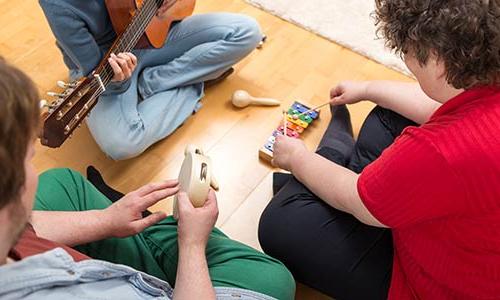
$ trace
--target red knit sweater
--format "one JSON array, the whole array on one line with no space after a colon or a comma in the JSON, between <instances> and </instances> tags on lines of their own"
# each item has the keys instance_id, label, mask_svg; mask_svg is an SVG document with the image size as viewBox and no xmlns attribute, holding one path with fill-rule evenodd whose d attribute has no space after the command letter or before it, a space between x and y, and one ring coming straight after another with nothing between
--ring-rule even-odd
<instances>
[{"instance_id":1,"label":"red knit sweater","mask_svg":"<svg viewBox=\"0 0 500 300\"><path fill-rule=\"evenodd\" d=\"M389 299L500 299L500 87L482 87L469 90L448 101L423 126L407 128L391 147L386 150L379 159L367 167L359 178L358 189L362 199L369 211L382 223L392 228L395 249L393 271Z\"/></svg>"}]
</instances>

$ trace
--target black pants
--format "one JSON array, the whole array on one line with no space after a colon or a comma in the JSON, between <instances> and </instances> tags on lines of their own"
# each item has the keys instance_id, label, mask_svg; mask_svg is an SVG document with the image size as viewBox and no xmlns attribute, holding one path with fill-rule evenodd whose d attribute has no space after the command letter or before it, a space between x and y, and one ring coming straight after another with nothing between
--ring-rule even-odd
<instances>
[{"instance_id":1,"label":"black pants","mask_svg":"<svg viewBox=\"0 0 500 300\"><path fill-rule=\"evenodd\" d=\"M363 224L351 215L333 208L320 199L291 175L290 178L276 194L261 216L259 227L259 240L264 252L279 259L290 269L296 280L337 299L386 299L390 283L392 267L393 251L391 230L373 227ZM377 106L369 115L363 125L350 157L344 157L340 152L330 148L320 148L317 153L336 163L344 166L358 173L366 166L379 157L383 150L391 144L404 128L414 123L395 113Z\"/></svg>"}]
</instances>

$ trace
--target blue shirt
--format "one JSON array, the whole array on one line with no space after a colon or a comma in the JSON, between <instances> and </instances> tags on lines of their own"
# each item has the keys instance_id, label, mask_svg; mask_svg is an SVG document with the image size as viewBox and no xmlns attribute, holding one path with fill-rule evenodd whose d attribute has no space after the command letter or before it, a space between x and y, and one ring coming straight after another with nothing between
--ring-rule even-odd
<instances>
[{"instance_id":1,"label":"blue shirt","mask_svg":"<svg viewBox=\"0 0 500 300\"><path fill-rule=\"evenodd\" d=\"M56 44L61 51L65 63L69 70L69 76L71 80L76 80L83 76L88 76L98 65L117 37L112 25L104 0L38 0L56 40ZM119 94L127 90L130 85L130 80L126 80L119 82L110 82L104 95Z\"/></svg>"},{"instance_id":2,"label":"blue shirt","mask_svg":"<svg viewBox=\"0 0 500 300\"><path fill-rule=\"evenodd\" d=\"M168 283L157 278L123 265L119 265L99 260L87 260L75 262L71 256L61 248L56 249L9 264L0 267L0 299L47 299L56 300L79 299L111 299L115 300L140 299L172 299L173 290ZM234 288L215 288L217 299L229 300L233 299L244 300L267 300L272 298L255 292Z\"/></svg>"},{"instance_id":3,"label":"blue shirt","mask_svg":"<svg viewBox=\"0 0 500 300\"><path fill-rule=\"evenodd\" d=\"M104 0L38 0L41 6L53 33L57 41L57 45L62 52L64 61L70 71L72 79L88 75L99 63L104 55L116 38L115 32L113 28L105 5Z\"/></svg>"}]
</instances>

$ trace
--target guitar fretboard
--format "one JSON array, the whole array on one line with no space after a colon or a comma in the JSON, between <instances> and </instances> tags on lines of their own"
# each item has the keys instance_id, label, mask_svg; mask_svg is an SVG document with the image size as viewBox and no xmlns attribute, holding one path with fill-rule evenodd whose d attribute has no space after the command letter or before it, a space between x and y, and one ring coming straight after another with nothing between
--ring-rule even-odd
<instances>
[{"instance_id":1,"label":"guitar fretboard","mask_svg":"<svg viewBox=\"0 0 500 300\"><path fill-rule=\"evenodd\" d=\"M116 54L124 52L129 52L133 50L140 38L141 38L150 22L157 12L158 8L163 4L164 0L144 0L142 6L138 9L124 32L112 47L108 53L109 53L104 59L108 60L110 52ZM114 75L114 73L109 63L105 63L102 68L96 70L96 73L99 74L104 86L108 85ZM176 2L175 0L170 2ZM96 84L100 84L98 81Z\"/></svg>"}]
</instances>

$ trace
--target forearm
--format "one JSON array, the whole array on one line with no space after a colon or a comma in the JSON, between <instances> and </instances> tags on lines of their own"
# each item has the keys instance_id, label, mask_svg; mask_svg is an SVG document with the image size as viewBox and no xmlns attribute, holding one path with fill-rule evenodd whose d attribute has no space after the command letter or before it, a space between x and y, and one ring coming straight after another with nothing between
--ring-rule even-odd
<instances>
[{"instance_id":1,"label":"forearm","mask_svg":"<svg viewBox=\"0 0 500 300\"><path fill-rule=\"evenodd\" d=\"M292 165L292 170L293 175L316 195L331 206L335 208L351 214L363 223L374 226L383 227L385 226L374 218L364 205L357 191L357 182L359 175L346 168L334 163L315 153L307 151L297 156Z\"/></svg>"},{"instance_id":2,"label":"forearm","mask_svg":"<svg viewBox=\"0 0 500 300\"><path fill-rule=\"evenodd\" d=\"M31 222L38 236L43 238L70 246L80 245L104 239L110 237L109 225L103 210L90 210L88 211L69 212L65 211L33 211Z\"/></svg>"},{"instance_id":3,"label":"forearm","mask_svg":"<svg viewBox=\"0 0 500 300\"><path fill-rule=\"evenodd\" d=\"M176 282L173 298L176 300L189 299L215 299L215 292L210 279L205 253L205 246L186 246L179 242L179 255Z\"/></svg>"},{"instance_id":4,"label":"forearm","mask_svg":"<svg viewBox=\"0 0 500 300\"><path fill-rule=\"evenodd\" d=\"M408 83L392 81L372 81L367 82L366 91L366 98L380 106L398 113L403 116L420 124L422 124L428 121L430 117L441 105L440 103L432 99L425 94L417 83Z\"/></svg>"}]
</instances>

